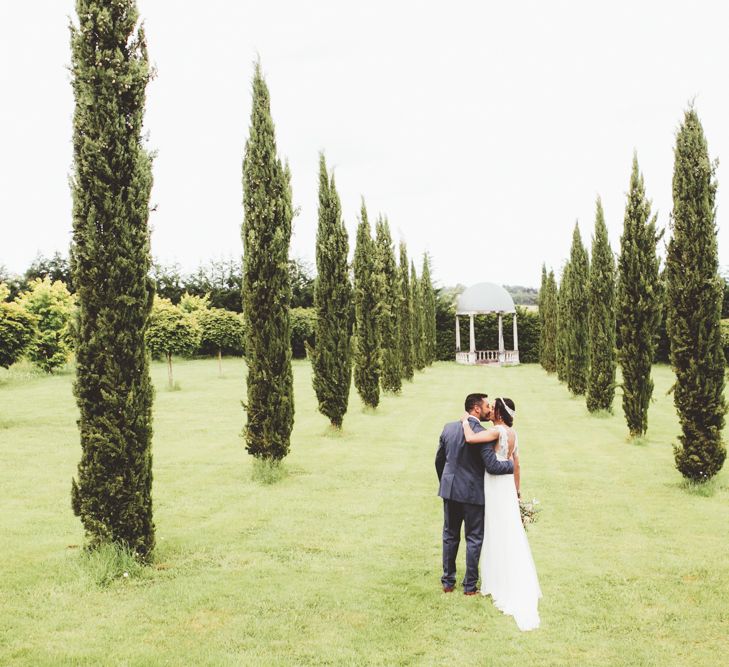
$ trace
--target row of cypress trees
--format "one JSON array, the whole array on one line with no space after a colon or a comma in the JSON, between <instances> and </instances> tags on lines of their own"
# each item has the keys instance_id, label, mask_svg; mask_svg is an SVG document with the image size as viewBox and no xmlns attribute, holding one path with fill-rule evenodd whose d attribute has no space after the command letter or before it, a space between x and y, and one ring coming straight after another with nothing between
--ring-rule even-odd
<instances>
[{"instance_id":1,"label":"row of cypress trees","mask_svg":"<svg viewBox=\"0 0 729 667\"><path fill-rule=\"evenodd\" d=\"M436 342L435 295L430 276L430 264L428 256L424 255L421 275L418 279L414 263L409 263L405 242L400 242L398 266L387 218L380 216L377 221L373 238L365 203L362 201L354 259L355 328L354 377L355 386L365 405L376 409L380 399L380 390L396 394L400 392L403 379L413 380L415 370L421 370L435 361Z\"/></svg>"},{"instance_id":2,"label":"row of cypress trees","mask_svg":"<svg viewBox=\"0 0 729 667\"><path fill-rule=\"evenodd\" d=\"M151 158L142 134L147 83L152 74L135 0L77 0L78 24L72 28L72 83L75 97L74 142L72 273L78 296L76 388L82 456L72 484L72 508L82 521L90 546L108 542L124 545L145 560L156 545L152 503L152 392L145 338L155 288L150 280L149 199L152 183ZM354 361L356 385L366 405L377 406L380 388L397 393L403 380L435 359L435 300L426 256L420 280L401 243L398 267L386 218L378 219L375 241L371 240L364 203L354 262L354 288L350 279L347 237L333 175L329 177L323 155L320 160L319 211L315 299L319 325L316 346L311 352L315 390L321 411L339 428L346 412ZM253 102L242 172L244 218L241 231L244 252L242 296L248 365L245 437L247 451L258 459L276 463L288 454L294 419L289 310L291 295L288 261L293 213L289 168L278 156L268 90L258 63L253 76Z\"/></svg>"},{"instance_id":3,"label":"row of cypress trees","mask_svg":"<svg viewBox=\"0 0 729 667\"><path fill-rule=\"evenodd\" d=\"M142 136L146 84L152 76L135 0L77 0L78 25L72 29L72 69L75 94L72 268L79 303L76 392L82 455L72 487L72 506L84 526L91 545L109 541L125 545L145 559L155 545L151 490L152 391L144 338L152 302L148 219L152 161ZM386 218L379 218L373 240L363 202L354 261L354 288L349 283L346 234L334 182L321 159L316 307L321 321L312 361L320 410L338 427L346 411L352 361L349 330L354 296L354 382L366 405L377 407L381 389L397 393L404 378L435 360L435 298L426 255L419 280L403 246L398 267ZM650 370L660 302L655 224L635 159L618 266L617 314L610 309L611 272L601 207L597 209L592 270L576 227L570 256L558 291L553 273L543 274L544 368L554 369L574 393L587 393L589 409L609 408L614 384L610 323L618 317L624 380L623 405L631 434L645 433L651 389ZM677 379L674 395L682 431L675 453L677 467L686 477L705 481L722 467L726 453L720 437L724 422L724 364L718 331L721 300L714 207L716 183L701 125L694 110L689 108L679 131L675 150L673 231L665 271L671 358ZM289 311L291 292L287 264L293 214L289 169L278 158L268 90L256 64L250 129L243 166L244 220L241 233L244 247L243 299L249 355L245 437L248 452L262 460L280 461L289 451L294 412Z\"/></svg>"},{"instance_id":4,"label":"row of cypress trees","mask_svg":"<svg viewBox=\"0 0 729 667\"><path fill-rule=\"evenodd\" d=\"M333 173L328 172L324 154L319 155L319 192L316 252L317 275L314 292L317 325L316 344L309 349L312 362L313 382L320 412L328 418L333 428L341 428L347 410L353 365L355 385L366 406L377 407L381 390L396 394L401 391L403 379L412 380L415 368L421 369L435 360L435 299L426 255L420 281L408 259L405 242L400 243L398 264L387 218L379 215L372 238L364 201L355 246L352 286L348 261L349 244ZM294 411L288 313L290 298L287 269L292 210L288 170L277 157L268 90L257 63L253 83L253 108L244 164L244 219L243 309L246 320L248 384L246 439L248 452L262 460L277 462L288 454Z\"/></svg>"},{"instance_id":5,"label":"row of cypress trees","mask_svg":"<svg viewBox=\"0 0 729 667\"><path fill-rule=\"evenodd\" d=\"M349 244L334 176L328 172L323 153L319 161L319 195L316 255L317 273L314 292L317 321L316 343L310 350L314 388L320 410L335 428L341 428L347 410L353 365L355 384L366 406L377 407L380 389L398 394L404 379L412 379L414 370L434 361L435 303L426 256L422 279L418 282L414 267L408 265L406 244L401 243L399 268L386 217L378 217L375 238L371 238L366 209L363 201L354 259L354 286L350 282ZM277 156L268 90L257 63L253 83L253 110L243 169L244 213L243 313L246 319L248 378L247 422L245 436L249 454L266 461L280 461L289 451L294 409L289 332L290 289L287 271L292 212L289 172Z\"/></svg>"},{"instance_id":6,"label":"row of cypress trees","mask_svg":"<svg viewBox=\"0 0 729 667\"><path fill-rule=\"evenodd\" d=\"M674 156L672 233L663 275L656 247L661 238L635 154L633 160L617 266L610 248L601 201L597 199L591 263L581 241L578 225L574 228L570 257L564 266L558 288L554 274L543 265L540 292L540 362L547 372L556 374L574 395L585 395L588 411L611 410L616 386L616 364L619 360L622 372L622 407L631 438L644 435L648 425L648 410L653 391L651 371L664 304L671 349L670 360L677 379L672 391L682 431L674 451L677 469L687 478L702 481L713 477L721 468L727 453L721 438L726 409L723 395L725 366L720 330L723 287L719 273L714 201L716 192L715 164L710 161L706 140L694 107L688 108L677 134Z\"/></svg>"}]
</instances>

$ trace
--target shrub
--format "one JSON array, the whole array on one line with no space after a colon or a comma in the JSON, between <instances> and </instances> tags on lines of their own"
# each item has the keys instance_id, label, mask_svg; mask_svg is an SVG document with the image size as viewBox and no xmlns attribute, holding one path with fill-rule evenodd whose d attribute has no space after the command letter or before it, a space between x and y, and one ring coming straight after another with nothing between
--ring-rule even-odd
<instances>
[{"instance_id":1,"label":"shrub","mask_svg":"<svg viewBox=\"0 0 729 667\"><path fill-rule=\"evenodd\" d=\"M237 313L217 308L206 309L195 312L195 318L200 328L201 333L200 352L217 354L219 361L223 353L240 356L243 352L244 336L244 325L242 317Z\"/></svg>"},{"instance_id":2,"label":"shrub","mask_svg":"<svg viewBox=\"0 0 729 667\"><path fill-rule=\"evenodd\" d=\"M28 312L37 318L38 334L28 349L28 356L33 363L46 372L53 372L67 363L72 347L71 321L75 311L75 303L65 284L60 281L51 282L50 278L36 279L31 282L28 290L18 297L17 303Z\"/></svg>"},{"instance_id":3,"label":"shrub","mask_svg":"<svg viewBox=\"0 0 729 667\"><path fill-rule=\"evenodd\" d=\"M207 294L200 296L186 292L180 297L179 307L183 312L190 313L195 313L207 311L210 307L210 295Z\"/></svg>"},{"instance_id":4,"label":"shrub","mask_svg":"<svg viewBox=\"0 0 729 667\"><path fill-rule=\"evenodd\" d=\"M25 310L16 303L0 303L0 367L7 368L18 360L28 349L33 343L38 332L37 327L38 318Z\"/></svg>"},{"instance_id":5,"label":"shrub","mask_svg":"<svg viewBox=\"0 0 729 667\"><path fill-rule=\"evenodd\" d=\"M178 307L173 305L169 300L156 297L150 316L146 333L146 343L151 355L156 358L166 358L168 365L168 373L169 387L173 388L172 355L190 356L198 349L200 342L200 328L194 317L184 312Z\"/></svg>"},{"instance_id":6,"label":"shrub","mask_svg":"<svg viewBox=\"0 0 729 667\"><path fill-rule=\"evenodd\" d=\"M305 358L307 355L307 346L314 346L315 344L317 318L316 313L314 308L294 308L290 310L291 333L291 342L292 356L295 358Z\"/></svg>"}]
</instances>

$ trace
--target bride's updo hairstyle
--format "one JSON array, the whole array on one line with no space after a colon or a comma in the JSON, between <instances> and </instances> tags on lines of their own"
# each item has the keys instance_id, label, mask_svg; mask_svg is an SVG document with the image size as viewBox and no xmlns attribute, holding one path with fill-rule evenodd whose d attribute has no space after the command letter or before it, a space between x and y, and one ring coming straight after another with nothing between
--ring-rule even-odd
<instances>
[{"instance_id":1,"label":"bride's updo hairstyle","mask_svg":"<svg viewBox=\"0 0 729 667\"><path fill-rule=\"evenodd\" d=\"M513 417L504 406L508 407L513 413L515 410L515 403L509 398L497 398L495 402L495 406L498 413L499 417L507 426L511 427L513 424Z\"/></svg>"}]
</instances>

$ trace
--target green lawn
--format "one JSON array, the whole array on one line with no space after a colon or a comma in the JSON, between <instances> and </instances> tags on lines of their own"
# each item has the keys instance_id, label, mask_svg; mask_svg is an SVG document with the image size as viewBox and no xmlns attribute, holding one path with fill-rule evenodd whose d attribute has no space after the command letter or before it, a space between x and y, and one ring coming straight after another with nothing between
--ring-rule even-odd
<instances>
[{"instance_id":1,"label":"green lawn","mask_svg":"<svg viewBox=\"0 0 729 667\"><path fill-rule=\"evenodd\" d=\"M240 360L224 360L225 378L218 378L216 360L176 362L175 375L182 390L166 391L166 367L155 363L154 492L158 547L154 566L103 585L101 570L82 554L83 531L70 509L70 482L80 455L71 372L44 378L21 370L0 371L1 498L0 527L0 665L275 665L279 664L570 665L725 665L729 648L729 473L724 469L706 495L685 488L673 465L671 444L679 428L668 389L672 380L669 368L654 368L656 387L645 444L628 444L618 398L615 417L589 417L583 404L537 366L497 369L437 364L405 386L401 397L386 397L375 415L365 413L354 391L343 436L330 435L325 419L316 412L308 363L295 364L296 422L285 480L267 487L251 480L251 461L241 441L244 366ZM460 416L464 394L479 390L511 396L517 404L525 495L538 497L544 511L528 532L544 593L539 631L523 634L486 599L440 592L440 540L442 513L433 461L441 425Z\"/></svg>"}]
</instances>

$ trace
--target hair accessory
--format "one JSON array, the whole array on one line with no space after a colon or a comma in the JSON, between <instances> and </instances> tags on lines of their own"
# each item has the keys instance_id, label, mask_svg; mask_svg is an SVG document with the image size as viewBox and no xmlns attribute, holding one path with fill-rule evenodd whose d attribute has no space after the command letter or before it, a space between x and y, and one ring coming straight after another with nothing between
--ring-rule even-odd
<instances>
[{"instance_id":1,"label":"hair accessory","mask_svg":"<svg viewBox=\"0 0 729 667\"><path fill-rule=\"evenodd\" d=\"M515 409L513 410L509 407L501 397L499 397L495 400L501 402L501 404L508 414L513 418L515 417L516 411Z\"/></svg>"}]
</instances>

